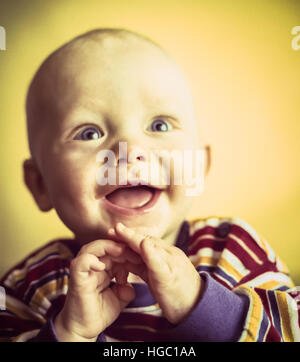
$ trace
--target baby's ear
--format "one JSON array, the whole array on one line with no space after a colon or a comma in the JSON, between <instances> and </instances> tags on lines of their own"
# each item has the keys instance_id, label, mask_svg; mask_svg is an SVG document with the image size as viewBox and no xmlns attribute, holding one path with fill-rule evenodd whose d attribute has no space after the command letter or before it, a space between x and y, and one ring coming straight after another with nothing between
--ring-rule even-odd
<instances>
[{"instance_id":1,"label":"baby's ear","mask_svg":"<svg viewBox=\"0 0 300 362\"><path fill-rule=\"evenodd\" d=\"M42 176L36 164L33 159L26 159L23 163L23 175L24 181L27 187L30 191L36 202L38 206L41 211L48 211L52 209L52 205L48 196L48 194L44 184Z\"/></svg>"}]
</instances>

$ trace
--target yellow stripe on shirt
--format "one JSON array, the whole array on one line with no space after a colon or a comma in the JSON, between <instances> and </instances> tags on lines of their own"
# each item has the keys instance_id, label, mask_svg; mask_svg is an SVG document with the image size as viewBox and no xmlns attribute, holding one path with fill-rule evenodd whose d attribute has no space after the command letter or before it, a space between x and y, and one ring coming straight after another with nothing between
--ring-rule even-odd
<instances>
[{"instance_id":1,"label":"yellow stripe on shirt","mask_svg":"<svg viewBox=\"0 0 300 362\"><path fill-rule=\"evenodd\" d=\"M246 285L244 284L233 290L237 293L242 294L248 296L250 304L249 303L249 308L245 323L244 330L239 340L241 342L253 342L258 340L259 332L261 324L263 317L263 308L262 303L259 297L256 292Z\"/></svg>"},{"instance_id":2,"label":"yellow stripe on shirt","mask_svg":"<svg viewBox=\"0 0 300 362\"><path fill-rule=\"evenodd\" d=\"M275 294L279 311L281 323L281 327L284 340L284 341L288 342L295 341L295 337L292 332L291 327L291 318L290 318L288 305L287 298L287 294L283 292L277 291Z\"/></svg>"},{"instance_id":3,"label":"yellow stripe on shirt","mask_svg":"<svg viewBox=\"0 0 300 362\"><path fill-rule=\"evenodd\" d=\"M31 266L33 264L44 258L46 256L54 252L58 252L60 257L60 259L65 259L70 258L74 255L73 254L70 249L69 249L64 245L60 242L57 242L42 250L34 256L33 257L28 259L22 269L17 269L12 272L7 278L4 282L4 286L5 285L13 289L16 283L24 278L28 272L28 270Z\"/></svg>"}]
</instances>

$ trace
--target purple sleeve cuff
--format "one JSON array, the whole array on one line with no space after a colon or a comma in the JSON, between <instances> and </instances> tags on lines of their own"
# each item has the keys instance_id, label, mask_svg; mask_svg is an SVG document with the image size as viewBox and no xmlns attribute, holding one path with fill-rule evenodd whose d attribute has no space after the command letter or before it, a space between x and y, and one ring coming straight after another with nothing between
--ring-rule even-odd
<instances>
[{"instance_id":1,"label":"purple sleeve cuff","mask_svg":"<svg viewBox=\"0 0 300 362\"><path fill-rule=\"evenodd\" d=\"M241 335L248 308L249 302L248 297L238 295L228 289L216 281L206 272L200 272L201 277L205 283L204 292L199 302L190 314L184 320L171 330L170 336L172 340L181 341L188 341L192 342L196 341L215 342L237 341Z\"/></svg>"},{"instance_id":2,"label":"purple sleeve cuff","mask_svg":"<svg viewBox=\"0 0 300 362\"><path fill-rule=\"evenodd\" d=\"M59 311L56 311L49 319L47 322L41 329L37 336L32 339L28 340L31 342L60 342L56 334L54 324L54 320ZM106 339L103 332L99 334L97 339L96 342L106 342Z\"/></svg>"}]
</instances>

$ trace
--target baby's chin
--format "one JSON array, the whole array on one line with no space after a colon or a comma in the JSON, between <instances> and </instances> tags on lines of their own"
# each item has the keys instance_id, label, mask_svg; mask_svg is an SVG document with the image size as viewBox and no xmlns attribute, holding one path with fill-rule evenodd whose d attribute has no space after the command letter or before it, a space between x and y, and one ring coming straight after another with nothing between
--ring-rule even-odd
<instances>
[{"instance_id":1,"label":"baby's chin","mask_svg":"<svg viewBox=\"0 0 300 362\"><path fill-rule=\"evenodd\" d=\"M166 225L161 225L155 226L155 224L149 225L148 226L144 225L139 225L133 220L127 220L125 221L121 219L115 222L107 224L97 228L85 228L83 227L81 231L74 232L74 238L78 244L84 245L95 240L106 239L110 239L107 233L108 229L115 226L117 222L121 222L125 225L130 228L137 233L143 235L151 236L159 238L163 238L166 233Z\"/></svg>"},{"instance_id":2,"label":"baby's chin","mask_svg":"<svg viewBox=\"0 0 300 362\"><path fill-rule=\"evenodd\" d=\"M126 226L131 228L137 233L143 235L147 235L155 237L162 238L164 234L164 230L160 230L160 228L159 227L151 226L136 226L133 222L131 226L130 223L126 222L128 223L124 223Z\"/></svg>"},{"instance_id":3,"label":"baby's chin","mask_svg":"<svg viewBox=\"0 0 300 362\"><path fill-rule=\"evenodd\" d=\"M174 224L174 219L177 219L178 210L174 207L167 193L163 192L154 208L148 212L134 215L126 215L113 208L107 207L100 202L100 203L89 208L85 205L86 212L81 213L82 217L75 225L76 230L72 229L75 237L85 243L99 239L108 239L107 230L115 227L118 222L121 222L128 227L143 235L149 235L160 238L163 238L173 230Z\"/></svg>"},{"instance_id":4,"label":"baby's chin","mask_svg":"<svg viewBox=\"0 0 300 362\"><path fill-rule=\"evenodd\" d=\"M118 222L120 222L139 233L159 237L163 237L171 221L172 217L170 210L166 202L162 202L160 209L143 215L135 216L126 216L121 214L117 215L106 210L93 210L93 212L86 213L85 216L79 219L77 217L77 222L67 226L72 230L74 235L78 239L90 241L100 239L107 238L107 233L110 228L114 228Z\"/></svg>"}]
</instances>

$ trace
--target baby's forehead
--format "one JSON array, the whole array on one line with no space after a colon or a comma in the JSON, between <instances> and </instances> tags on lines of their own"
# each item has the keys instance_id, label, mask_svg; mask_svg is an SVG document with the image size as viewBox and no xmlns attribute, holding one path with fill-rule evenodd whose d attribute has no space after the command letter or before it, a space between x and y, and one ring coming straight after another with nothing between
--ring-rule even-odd
<instances>
[{"instance_id":1,"label":"baby's forehead","mask_svg":"<svg viewBox=\"0 0 300 362\"><path fill-rule=\"evenodd\" d=\"M127 37L121 38L109 36L95 40L88 38L79 39L60 48L48 57L41 68L41 76L44 73L52 73L51 76L75 74L72 72L83 71L89 68L95 69L93 65L98 66L103 71L118 67L129 67L140 62L145 64L151 61L155 61L157 65L167 65L174 68L175 63L171 57L159 47L149 42L137 37Z\"/></svg>"},{"instance_id":2,"label":"baby's forehead","mask_svg":"<svg viewBox=\"0 0 300 362\"><path fill-rule=\"evenodd\" d=\"M126 101L135 97L137 101L142 98L157 105L173 102L184 102L190 96L189 88L184 76L177 65L160 50L146 44L130 44L121 42L116 44L85 44L85 47L72 49L62 54L46 69L44 89L49 89L50 95L54 95L56 105L63 101L63 108L72 96L77 99L88 98L104 102L112 98Z\"/></svg>"},{"instance_id":3,"label":"baby's forehead","mask_svg":"<svg viewBox=\"0 0 300 362\"><path fill-rule=\"evenodd\" d=\"M171 58L160 49L150 44L143 42L138 42L131 40L121 41L118 39L108 39L106 42L98 43L93 42L81 44L76 44L69 49L67 48L58 53L44 70L47 79L51 82L63 83L59 85L72 86L77 82L79 86L85 86L84 81L90 82L92 81L96 82L108 80L110 83L115 81L119 84L126 82L130 86L129 78L132 82L138 78L141 82L145 80L152 83L158 80L152 76L164 80L167 76L169 81L179 79L184 83L184 77L179 68Z\"/></svg>"},{"instance_id":4,"label":"baby's forehead","mask_svg":"<svg viewBox=\"0 0 300 362\"><path fill-rule=\"evenodd\" d=\"M133 99L145 99L158 108L171 102L179 109L185 107L191 110L193 101L185 77L175 62L161 48L148 42L132 37L127 39L108 37L101 39L80 39L57 50L42 64L33 81L29 90L27 101L27 116L29 129L46 116L50 119L58 119L57 115L68 110L68 104L74 106L74 101L89 104L96 102L109 104L113 109L111 100L114 99L117 107L128 104ZM183 106L178 105L181 101ZM133 97L135 91L136 98Z\"/></svg>"}]
</instances>

